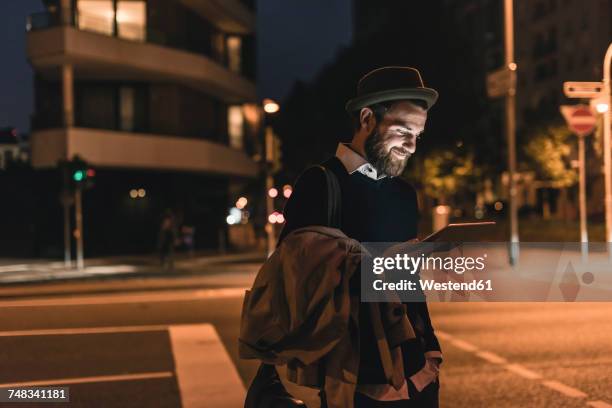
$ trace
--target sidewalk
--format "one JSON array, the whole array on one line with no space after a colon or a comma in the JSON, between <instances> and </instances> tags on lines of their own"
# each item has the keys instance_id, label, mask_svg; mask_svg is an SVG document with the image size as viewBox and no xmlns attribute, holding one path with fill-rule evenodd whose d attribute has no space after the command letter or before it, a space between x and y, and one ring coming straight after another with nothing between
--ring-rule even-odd
<instances>
[{"instance_id":1,"label":"sidewalk","mask_svg":"<svg viewBox=\"0 0 612 408\"><path fill-rule=\"evenodd\" d=\"M34 260L0 260L0 297L6 297L64 293L103 292L121 290L134 290L161 289L183 287L192 287L204 284L211 285L211 276L225 274L229 266L236 274L236 265L245 264L251 265L263 262L266 256L262 251L223 254L215 253L202 253L191 256L184 255L176 257L174 272L163 270L156 255L120 256L116 257L85 259L85 270L67 269L62 261Z\"/></svg>"}]
</instances>

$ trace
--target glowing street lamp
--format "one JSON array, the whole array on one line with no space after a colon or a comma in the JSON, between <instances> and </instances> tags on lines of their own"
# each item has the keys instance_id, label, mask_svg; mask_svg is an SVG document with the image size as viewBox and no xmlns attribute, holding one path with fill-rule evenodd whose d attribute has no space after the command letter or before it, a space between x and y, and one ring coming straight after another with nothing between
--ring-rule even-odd
<instances>
[{"instance_id":1,"label":"glowing street lamp","mask_svg":"<svg viewBox=\"0 0 612 408\"><path fill-rule=\"evenodd\" d=\"M247 198L245 197L240 197L237 201L235 206L239 209L241 209L245 208L248 202Z\"/></svg>"},{"instance_id":2,"label":"glowing street lamp","mask_svg":"<svg viewBox=\"0 0 612 408\"><path fill-rule=\"evenodd\" d=\"M596 109L598 113L604 113L608 111L609 107L610 106L606 103L599 103L597 104L596 105Z\"/></svg>"},{"instance_id":3,"label":"glowing street lamp","mask_svg":"<svg viewBox=\"0 0 612 408\"><path fill-rule=\"evenodd\" d=\"M278 190L275 188L273 187L269 189L268 192L269 197L274 198L278 196Z\"/></svg>"},{"instance_id":4,"label":"glowing street lamp","mask_svg":"<svg viewBox=\"0 0 612 408\"><path fill-rule=\"evenodd\" d=\"M280 108L278 103L271 99L264 99L263 102L263 108L266 113L270 114L278 112Z\"/></svg>"},{"instance_id":5,"label":"glowing street lamp","mask_svg":"<svg viewBox=\"0 0 612 408\"><path fill-rule=\"evenodd\" d=\"M274 198L278 196L279 192L274 186L274 182L273 173L270 166L274 164L275 139L270 121L274 115L280 110L279 104L271 99L267 98L262 100L262 108L266 115L265 118L266 125L264 139L264 145L266 168L266 191L267 189L266 206L267 212L270 214L268 218L269 223L266 227L267 236L268 256L273 252L276 245L276 239L274 230L271 225L277 222L276 212L272 212L274 208Z\"/></svg>"},{"instance_id":6,"label":"glowing street lamp","mask_svg":"<svg viewBox=\"0 0 612 408\"><path fill-rule=\"evenodd\" d=\"M289 198L291 196L292 192L292 187L289 185L284 185L283 188L283 195L285 198Z\"/></svg>"}]
</instances>

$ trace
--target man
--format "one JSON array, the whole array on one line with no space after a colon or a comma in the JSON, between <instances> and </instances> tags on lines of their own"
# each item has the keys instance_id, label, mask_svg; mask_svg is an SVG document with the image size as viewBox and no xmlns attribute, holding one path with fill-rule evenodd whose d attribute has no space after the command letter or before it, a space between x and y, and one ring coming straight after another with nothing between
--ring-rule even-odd
<instances>
[{"instance_id":1,"label":"man","mask_svg":"<svg viewBox=\"0 0 612 408\"><path fill-rule=\"evenodd\" d=\"M341 230L349 237L362 242L405 242L417 237L418 211L416 192L409 184L400 178L411 155L415 153L418 138L424 130L428 111L437 99L437 91L424 87L420 74L416 69L407 67L384 67L366 74L359 82L356 97L347 102L346 109L353 119L354 134L350 144L340 144L334 157L322 164L335 174L339 182L342 200L341 217ZM405 386L398 390L387 384L367 311L367 304L362 303L360 313L360 360L355 407L438 407L438 386L437 375L442 356L425 303L408 303L408 315L418 339L401 344L404 362ZM284 210L286 223L279 240L295 229L311 225L325 225L327 217L326 181L324 173L318 168L310 168L301 175ZM266 390L279 396L279 406L301 406L300 401L290 398L277 380L267 380L274 384ZM259 387L261 392L266 393L263 377L276 378L273 368L263 365L250 390Z\"/></svg>"}]
</instances>

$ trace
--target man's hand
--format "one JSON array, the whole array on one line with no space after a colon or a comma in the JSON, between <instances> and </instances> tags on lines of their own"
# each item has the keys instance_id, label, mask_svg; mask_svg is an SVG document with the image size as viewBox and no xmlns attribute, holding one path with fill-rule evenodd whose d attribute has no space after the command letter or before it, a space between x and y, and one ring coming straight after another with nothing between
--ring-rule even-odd
<instances>
[{"instance_id":1,"label":"man's hand","mask_svg":"<svg viewBox=\"0 0 612 408\"><path fill-rule=\"evenodd\" d=\"M439 358L433 358L429 357L431 358L426 358L426 362L422 369L413 375L409 378L417 392L421 392L426 386L433 382L436 382L438 379L440 368L440 364L442 360Z\"/></svg>"}]
</instances>

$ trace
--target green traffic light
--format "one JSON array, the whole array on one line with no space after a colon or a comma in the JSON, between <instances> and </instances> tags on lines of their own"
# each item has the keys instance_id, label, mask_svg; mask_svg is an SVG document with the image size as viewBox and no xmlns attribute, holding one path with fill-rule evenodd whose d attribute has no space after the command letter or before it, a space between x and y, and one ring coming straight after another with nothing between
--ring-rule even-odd
<instances>
[{"instance_id":1,"label":"green traffic light","mask_svg":"<svg viewBox=\"0 0 612 408\"><path fill-rule=\"evenodd\" d=\"M75 174L74 172L73 177L74 181L80 182L81 181L85 178L85 172L81 170L77 170L79 171L75 171Z\"/></svg>"}]
</instances>

